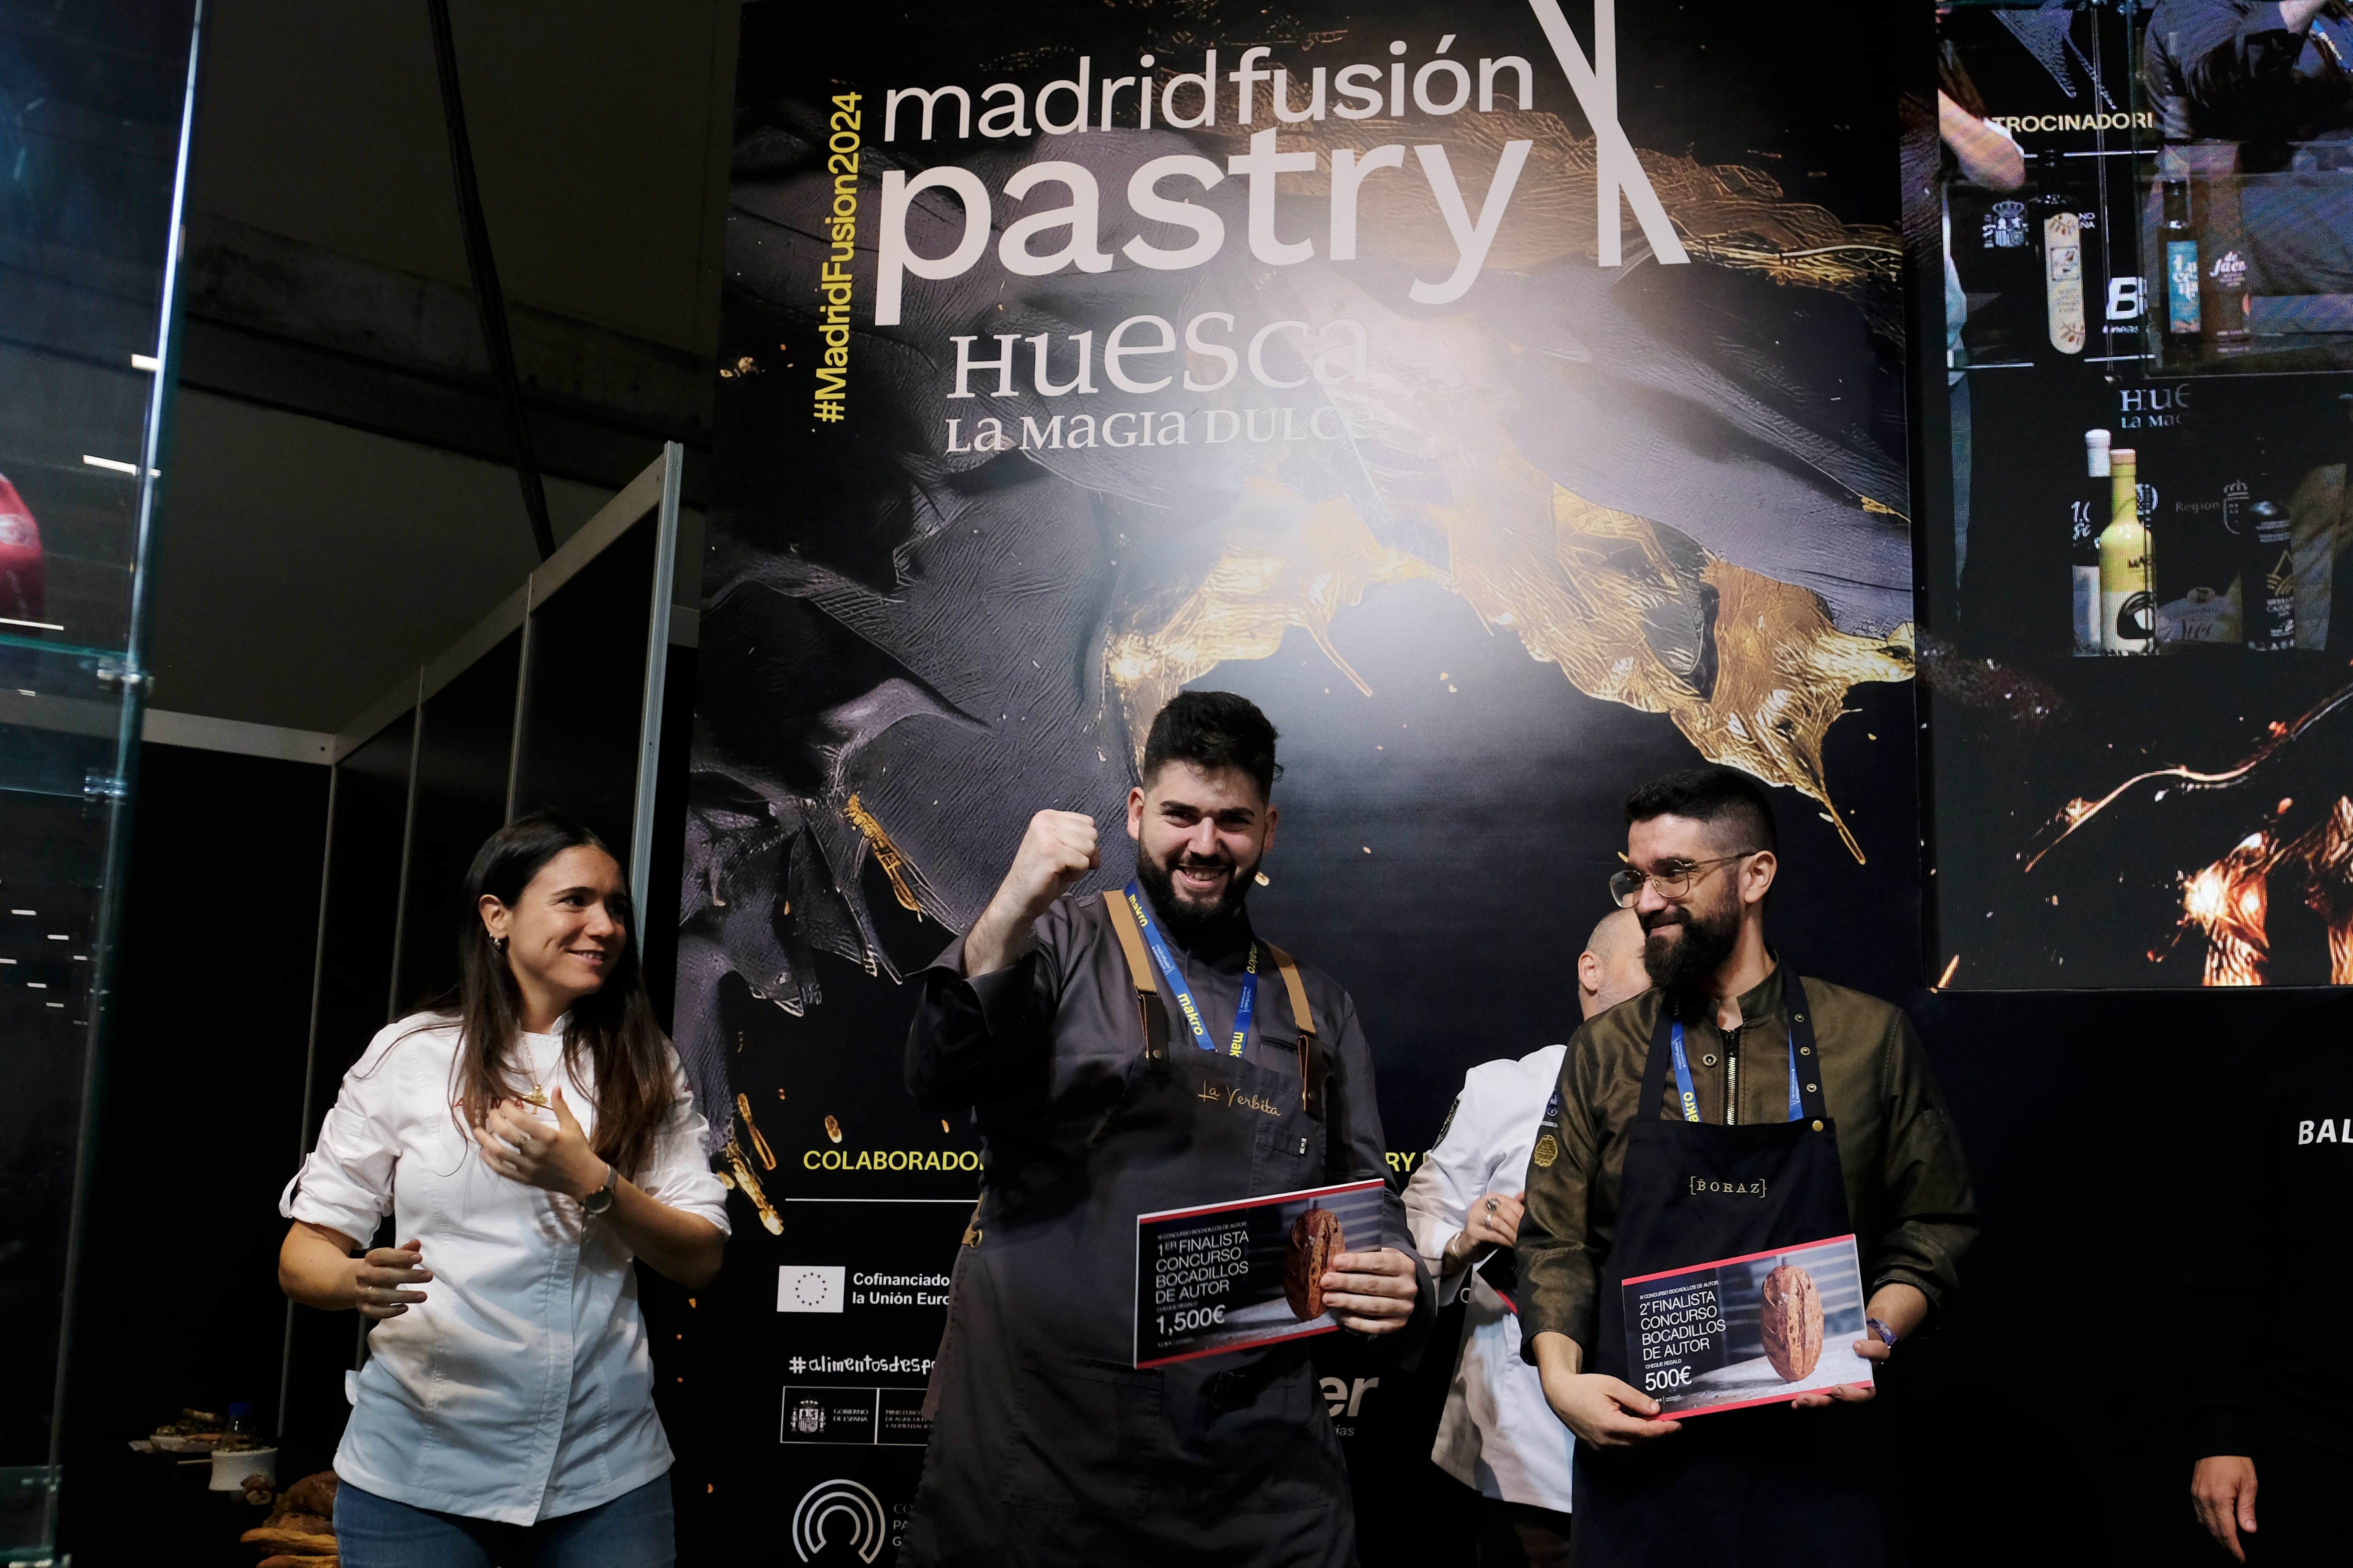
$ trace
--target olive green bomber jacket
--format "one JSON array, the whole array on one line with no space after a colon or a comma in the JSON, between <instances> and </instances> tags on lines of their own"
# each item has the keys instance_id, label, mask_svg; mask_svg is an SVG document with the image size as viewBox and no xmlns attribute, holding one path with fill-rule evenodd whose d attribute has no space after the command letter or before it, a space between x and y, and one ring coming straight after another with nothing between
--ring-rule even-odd
<instances>
[{"instance_id":1,"label":"olive green bomber jacket","mask_svg":"<svg viewBox=\"0 0 2353 1568\"><path fill-rule=\"evenodd\" d=\"M1846 1191L1867 1293L1890 1281L1913 1284L1936 1306L1957 1283L1957 1262L1979 1227L1960 1142L1945 1111L1921 1044L1902 1010L1877 998L1810 977L1804 982L1819 1049L1823 1096L1837 1134ZM1538 1146L1529 1169L1517 1252L1523 1353L1533 1362L1537 1334L1560 1331L1578 1342L1592 1363L1601 1268L1611 1244L1629 1127L1637 1114L1651 1039L1665 1000L1654 988L1589 1020L1572 1037L1558 1082L1556 1151ZM1737 1121L1778 1121L1787 1118L1788 1018L1779 967L1740 999ZM1686 1024L1687 1056L1704 1121L1724 1123L1731 1037L1711 1020ZM1672 1091L1660 1108L1664 1119L1681 1115Z\"/></svg>"}]
</instances>

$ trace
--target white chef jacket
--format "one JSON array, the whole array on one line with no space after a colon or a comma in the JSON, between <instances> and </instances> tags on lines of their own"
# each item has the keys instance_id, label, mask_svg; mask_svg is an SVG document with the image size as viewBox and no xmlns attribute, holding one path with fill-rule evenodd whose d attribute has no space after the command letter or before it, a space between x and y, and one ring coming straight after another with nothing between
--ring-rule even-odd
<instances>
[{"instance_id":1,"label":"white chef jacket","mask_svg":"<svg viewBox=\"0 0 2353 1568\"><path fill-rule=\"evenodd\" d=\"M422 1239L426 1300L372 1328L370 1360L352 1383L354 1408L333 1463L338 1475L365 1490L423 1509L521 1525L595 1508L668 1472L673 1458L652 1401L653 1371L629 1253L608 1226L586 1218L578 1201L497 1174L484 1162L455 1105L457 1027L420 1014L383 1029L347 1075L313 1151L280 1199L281 1215L333 1228L366 1245L385 1214L396 1215L396 1243ZM705 1126L673 1054L670 1111L635 1184L657 1200L729 1229L723 1191L701 1150ZM561 1021L554 1034L522 1034L516 1065L550 1091L562 1081L568 1108L594 1138L593 1078L585 1061L576 1079L563 1076Z\"/></svg>"},{"instance_id":2,"label":"white chef jacket","mask_svg":"<svg viewBox=\"0 0 2353 1568\"><path fill-rule=\"evenodd\" d=\"M1567 1047L1555 1044L1517 1060L1491 1061L1472 1068L1437 1141L1412 1174L1403 1196L1414 1241L1438 1281L1441 1306L1469 1283L1464 1341L1431 1455L1438 1467L1490 1498L1560 1511L1570 1510L1572 1435L1548 1405L1535 1368L1522 1361L1519 1319L1500 1295L1471 1268L1450 1278L1439 1274L1446 1242L1468 1227L1470 1208L1490 1192L1523 1193L1540 1118L1556 1085Z\"/></svg>"}]
</instances>

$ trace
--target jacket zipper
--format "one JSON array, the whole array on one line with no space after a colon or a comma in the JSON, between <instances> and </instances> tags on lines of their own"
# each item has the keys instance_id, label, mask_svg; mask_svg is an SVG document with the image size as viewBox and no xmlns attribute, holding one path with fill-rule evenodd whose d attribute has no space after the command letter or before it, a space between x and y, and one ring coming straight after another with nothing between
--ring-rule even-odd
<instances>
[{"instance_id":1,"label":"jacket zipper","mask_svg":"<svg viewBox=\"0 0 2353 1568\"><path fill-rule=\"evenodd\" d=\"M1722 1031L1725 1053L1725 1125L1738 1125L1738 1078L1739 1047L1746 1021L1729 1031Z\"/></svg>"}]
</instances>

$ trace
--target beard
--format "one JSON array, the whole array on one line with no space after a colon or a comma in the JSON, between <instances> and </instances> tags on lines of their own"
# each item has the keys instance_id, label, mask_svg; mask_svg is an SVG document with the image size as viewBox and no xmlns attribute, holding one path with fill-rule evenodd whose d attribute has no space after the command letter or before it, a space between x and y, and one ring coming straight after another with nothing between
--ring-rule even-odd
<instances>
[{"instance_id":1,"label":"beard","mask_svg":"<svg viewBox=\"0 0 2353 1568\"><path fill-rule=\"evenodd\" d=\"M1741 914L1736 900L1726 897L1707 911L1674 905L1641 918L1646 933L1642 963L1654 984L1662 992L1678 1000L1704 995L1706 983L1732 955L1737 944ZM1662 941L1657 932L1672 928L1680 931L1672 941Z\"/></svg>"},{"instance_id":2,"label":"beard","mask_svg":"<svg viewBox=\"0 0 2353 1568\"><path fill-rule=\"evenodd\" d=\"M1172 937L1187 950L1211 943L1232 930L1245 903L1248 887L1263 857L1244 868L1221 856L1200 857L1182 852L1166 861L1154 861L1139 854L1136 866L1137 879L1151 900L1155 911ZM1223 890L1213 902L1204 903L1182 897L1176 889L1173 872L1180 867L1227 867L1229 873Z\"/></svg>"}]
</instances>

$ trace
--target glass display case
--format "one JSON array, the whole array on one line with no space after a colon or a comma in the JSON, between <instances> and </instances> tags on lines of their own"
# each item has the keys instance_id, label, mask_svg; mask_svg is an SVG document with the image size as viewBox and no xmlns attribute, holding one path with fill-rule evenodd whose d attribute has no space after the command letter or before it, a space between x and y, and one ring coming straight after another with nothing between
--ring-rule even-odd
<instances>
[{"instance_id":1,"label":"glass display case","mask_svg":"<svg viewBox=\"0 0 2353 1568\"><path fill-rule=\"evenodd\" d=\"M68 1373L64 1339L77 1245L76 1203L94 1107L85 1090L106 1018L110 960L144 681L143 606L168 440L174 309L197 39L196 0L131 0L98 8L0 0L0 1562L44 1563L54 1548L59 1426Z\"/></svg>"}]
</instances>

